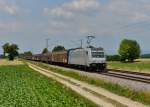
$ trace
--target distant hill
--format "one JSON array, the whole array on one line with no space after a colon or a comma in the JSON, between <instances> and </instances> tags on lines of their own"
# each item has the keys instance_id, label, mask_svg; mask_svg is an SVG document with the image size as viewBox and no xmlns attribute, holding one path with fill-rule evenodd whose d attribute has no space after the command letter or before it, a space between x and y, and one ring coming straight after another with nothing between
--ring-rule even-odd
<instances>
[{"instance_id":1,"label":"distant hill","mask_svg":"<svg viewBox=\"0 0 150 107\"><path fill-rule=\"evenodd\" d=\"M141 54L141 58L150 58L150 54L143 54L142 56Z\"/></svg>"}]
</instances>

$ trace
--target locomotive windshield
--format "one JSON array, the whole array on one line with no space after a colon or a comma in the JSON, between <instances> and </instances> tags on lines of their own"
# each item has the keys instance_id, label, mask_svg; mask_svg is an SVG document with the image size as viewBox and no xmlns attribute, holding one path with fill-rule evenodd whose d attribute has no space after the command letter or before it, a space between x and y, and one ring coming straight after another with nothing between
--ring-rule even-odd
<instances>
[{"instance_id":1,"label":"locomotive windshield","mask_svg":"<svg viewBox=\"0 0 150 107\"><path fill-rule=\"evenodd\" d=\"M92 52L92 57L95 58L104 58L104 52Z\"/></svg>"}]
</instances>

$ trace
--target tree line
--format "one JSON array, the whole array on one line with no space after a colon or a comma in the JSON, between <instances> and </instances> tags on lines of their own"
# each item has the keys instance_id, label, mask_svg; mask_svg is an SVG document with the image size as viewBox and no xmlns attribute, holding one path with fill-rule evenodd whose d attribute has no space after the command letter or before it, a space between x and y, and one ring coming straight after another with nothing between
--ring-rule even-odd
<instances>
[{"instance_id":1,"label":"tree line","mask_svg":"<svg viewBox=\"0 0 150 107\"><path fill-rule=\"evenodd\" d=\"M64 46L58 45L59 46L55 46L52 50L52 52L57 52L66 50ZM49 52L50 51L46 48L44 48L42 52L42 54L45 54Z\"/></svg>"},{"instance_id":2,"label":"tree line","mask_svg":"<svg viewBox=\"0 0 150 107\"><path fill-rule=\"evenodd\" d=\"M141 51L140 46L137 41L133 40L132 40L125 39L121 41L118 51L118 55L112 55L107 56L107 60L110 61L115 61L128 62L132 62L136 59L140 57ZM7 43L2 46L3 50L3 54L5 58L7 53L7 57L10 59L8 60L14 60L15 57L19 55L18 49L19 51L18 45L14 44L11 44ZM66 50L64 46L58 45L59 46L55 46L52 51L53 52L63 51ZM32 56L33 53L30 51L26 51L28 52L24 52L23 54L20 54L20 56ZM42 52L42 54L50 53L48 52L50 51L46 48L44 48Z\"/></svg>"},{"instance_id":3,"label":"tree line","mask_svg":"<svg viewBox=\"0 0 150 107\"><path fill-rule=\"evenodd\" d=\"M30 51L27 51L23 53L19 54L18 49L19 51L19 48L17 44L14 44L6 43L2 46L3 50L3 56L4 58L8 57L9 60L14 60L15 58L15 57L19 56L22 57L27 56L31 56L34 54ZM55 47L54 47L52 51L55 52L61 51L65 50L64 46L59 45ZM45 54L49 52L50 51L46 48L44 48L42 52L42 54Z\"/></svg>"}]
</instances>

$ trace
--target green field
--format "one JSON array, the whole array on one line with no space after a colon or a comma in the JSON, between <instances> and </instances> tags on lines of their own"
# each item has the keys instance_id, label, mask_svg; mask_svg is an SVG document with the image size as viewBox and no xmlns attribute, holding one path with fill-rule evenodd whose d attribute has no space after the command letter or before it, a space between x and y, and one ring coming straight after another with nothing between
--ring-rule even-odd
<instances>
[{"instance_id":1,"label":"green field","mask_svg":"<svg viewBox=\"0 0 150 107\"><path fill-rule=\"evenodd\" d=\"M141 60L137 60L137 62L133 63L128 63L114 62L108 62L108 68L117 69L130 70L138 72L143 72L150 73L150 60L139 59Z\"/></svg>"},{"instance_id":2,"label":"green field","mask_svg":"<svg viewBox=\"0 0 150 107\"><path fill-rule=\"evenodd\" d=\"M86 82L93 85L99 86L111 92L121 96L124 96L133 100L136 101L140 102L149 106L150 104L150 92L136 91L126 87L121 86L117 84L110 83L103 80L97 79L90 77L82 75L81 74L77 72L73 72L72 70L65 70L55 67L53 67L48 64L43 63L39 62L29 61L31 63L41 67L49 70L53 72L61 74L67 76L74 78L78 80Z\"/></svg>"},{"instance_id":3,"label":"green field","mask_svg":"<svg viewBox=\"0 0 150 107\"><path fill-rule=\"evenodd\" d=\"M0 66L0 107L91 107L95 106L95 105L82 97L75 93L71 90L62 85L57 82L42 75L37 72L36 72L31 69L26 65L17 65L13 66Z\"/></svg>"}]
</instances>

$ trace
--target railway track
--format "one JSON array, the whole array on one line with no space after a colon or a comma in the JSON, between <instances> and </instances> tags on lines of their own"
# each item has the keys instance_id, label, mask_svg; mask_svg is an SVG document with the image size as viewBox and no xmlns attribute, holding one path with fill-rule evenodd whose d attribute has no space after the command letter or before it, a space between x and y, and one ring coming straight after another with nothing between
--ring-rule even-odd
<instances>
[{"instance_id":1,"label":"railway track","mask_svg":"<svg viewBox=\"0 0 150 107\"><path fill-rule=\"evenodd\" d=\"M106 72L103 72L99 73L99 71L93 71L96 73L100 74L114 77L119 78L130 80L144 83L150 84L150 74L146 73L135 72L131 71L120 70L112 69L107 69ZM70 67L69 68L73 69L77 70L81 70L86 72L88 72L83 69L79 68L74 68ZM68 68L68 67L64 66L59 66L62 67ZM87 71L90 72L94 72L92 71Z\"/></svg>"},{"instance_id":2,"label":"railway track","mask_svg":"<svg viewBox=\"0 0 150 107\"><path fill-rule=\"evenodd\" d=\"M132 74L145 76L150 76L150 74L147 73L135 72L128 71L122 70L111 69L107 69L107 71L119 72L124 73Z\"/></svg>"},{"instance_id":3,"label":"railway track","mask_svg":"<svg viewBox=\"0 0 150 107\"><path fill-rule=\"evenodd\" d=\"M98 71L94 71L96 73L108 76L112 76L113 77L125 79L139 82L150 84L150 74L146 73L133 72L129 71L121 70L111 69L107 69L106 72L103 72L99 73ZM68 67L71 69L80 70L87 72L87 71L83 70L83 69ZM60 66L60 65L58 66L62 67L69 68L65 66ZM92 71L88 71L89 72L94 72Z\"/></svg>"},{"instance_id":4,"label":"railway track","mask_svg":"<svg viewBox=\"0 0 150 107\"><path fill-rule=\"evenodd\" d=\"M128 71L118 70L112 69L108 69L107 72L100 73L103 75L112 76L114 77L126 79L136 81L144 83L146 83L150 84L150 74L144 73L134 72Z\"/></svg>"}]
</instances>

